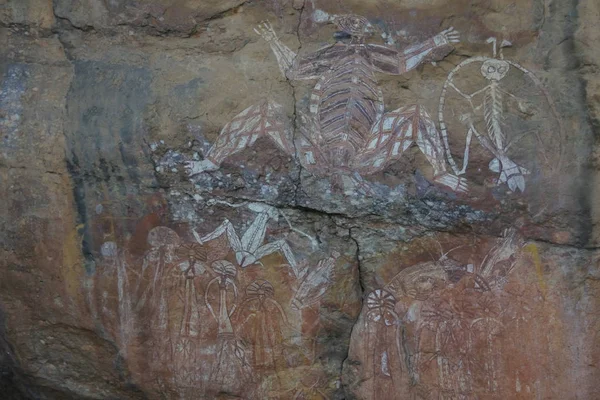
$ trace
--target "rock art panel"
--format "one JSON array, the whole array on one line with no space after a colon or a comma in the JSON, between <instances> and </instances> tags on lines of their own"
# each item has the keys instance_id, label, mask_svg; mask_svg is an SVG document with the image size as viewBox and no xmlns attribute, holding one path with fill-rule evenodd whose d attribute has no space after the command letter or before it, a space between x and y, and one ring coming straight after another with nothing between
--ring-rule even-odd
<instances>
[{"instance_id":1,"label":"rock art panel","mask_svg":"<svg viewBox=\"0 0 600 400\"><path fill-rule=\"evenodd\" d=\"M399 158L412 144L416 144L431 164L437 182L459 192L467 190L466 182L447 172L443 145L434 121L420 105L403 107L385 114L383 95L377 85L376 73L399 75L413 69L438 52L447 52L451 44L459 42L459 33L451 27L427 41L399 51L392 47L364 42L373 33L373 27L366 18L355 15L326 16L351 40L347 43L340 41L305 56L297 55L279 39L269 23L260 24L254 31L268 42L276 58L282 73L288 80L317 80L311 97L308 115L300 115L300 138L294 139L278 104L269 102L248 107L223 128L216 142L202 161L191 161L186 164L190 175L217 169L223 160L251 145L260 137L270 137L283 152L296 156L303 167L318 175L331 177L334 185L343 190L369 192L368 184L361 177L381 170L391 161Z\"/></svg>"},{"instance_id":2,"label":"rock art panel","mask_svg":"<svg viewBox=\"0 0 600 400\"><path fill-rule=\"evenodd\" d=\"M0 2L0 193L6 204L0 212L0 389L2 399L378 399L594 399L598 380L599 280L594 196L596 180L594 130L598 82L595 43L598 8L591 2L490 0L325 2L317 0L219 1L167 0L12 0Z\"/></svg>"},{"instance_id":3,"label":"rock art panel","mask_svg":"<svg viewBox=\"0 0 600 400\"><path fill-rule=\"evenodd\" d=\"M548 286L540 277L540 256L535 244L526 242L516 230L507 230L502 238L478 239L476 245L465 240L458 246L445 252L438 261L423 261L403 268L392 263L378 270L375 281L383 281L385 275L392 276L384 284L369 291L351 340L350 356L345 365L348 388L359 398L370 399L384 398L444 399L535 398L545 392L539 386L551 381L552 368L542 359L550 346L539 337L539 330L555 312L547 300ZM415 246L435 246L420 248L427 254L436 248L435 237Z\"/></svg>"},{"instance_id":4,"label":"rock art panel","mask_svg":"<svg viewBox=\"0 0 600 400\"><path fill-rule=\"evenodd\" d=\"M461 62L451 71L442 87L438 110L439 127L422 105L406 106L386 112L382 92L377 79L377 74L402 75L426 63L443 59L460 40L459 32L450 27L429 40L399 49L395 43L381 45L368 42L376 28L365 18L354 14L332 15L316 9L311 18L318 23L331 22L339 29L335 43L306 55L298 55L280 40L269 22L262 23L253 30L269 44L283 76L289 81L317 81L308 100L307 110L298 109L293 121L287 119L282 105L270 100L250 106L240 113L222 129L215 143L205 152L203 160L186 161L186 171L192 176L219 169L222 162L256 143L260 138L266 138L284 153L293 157L307 171L315 176L328 178L333 188L348 194L375 195L375 188L364 177L384 170L415 144L433 168L433 180L457 193L469 193L466 175L470 155L479 165L485 153L492 157L487 162L489 170L499 176L488 177L484 185L491 187L507 186L510 192L524 192L526 185L526 176L537 183L550 185L558 179L561 167L563 131L554 103L541 82L532 72L516 62L504 58L503 48L513 45L509 41L490 38L487 42L493 44L493 57L475 56ZM456 147L464 144L461 168L455 160ZM483 148L471 151L473 136ZM481 77L481 83L472 77L475 70Z\"/></svg>"},{"instance_id":5,"label":"rock art panel","mask_svg":"<svg viewBox=\"0 0 600 400\"><path fill-rule=\"evenodd\" d=\"M343 293L337 293L341 274L352 268L352 257L333 250L328 255L318 248L314 237L294 227L283 211L262 203L233 203L217 200L207 206L236 211L241 210L250 218L242 223L247 226L240 238L236 222L226 219L210 232L197 226L191 228L158 226L148 232L144 255L136 257L127 249L127 243L106 242L101 246L102 264L97 267L89 295L91 306L106 334L117 342L126 363L139 383L166 395L190 399L224 392L257 399L302 398L302 393L320 393L327 399L339 386L339 376L333 373L332 361L324 360L321 354L329 349L317 341L323 327L321 306L332 307L330 298L358 299L345 287ZM271 240L273 224L280 219L282 226L303 240L312 255L299 257L285 238ZM297 377L292 380L285 373L300 370L307 387L301 385Z\"/></svg>"}]
</instances>

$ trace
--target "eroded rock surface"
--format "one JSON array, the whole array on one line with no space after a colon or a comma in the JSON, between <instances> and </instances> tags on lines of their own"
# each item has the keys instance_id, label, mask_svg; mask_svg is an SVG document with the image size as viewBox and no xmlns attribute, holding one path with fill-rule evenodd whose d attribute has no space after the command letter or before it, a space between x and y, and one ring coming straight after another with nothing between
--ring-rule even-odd
<instances>
[{"instance_id":1,"label":"eroded rock surface","mask_svg":"<svg viewBox=\"0 0 600 400\"><path fill-rule=\"evenodd\" d=\"M592 399L597 397L599 308L596 139L598 132L598 5L593 1L347 1L340 3L311 0L220 1L170 0L0 0L0 180L1 184L0 391L6 399Z\"/></svg>"}]
</instances>

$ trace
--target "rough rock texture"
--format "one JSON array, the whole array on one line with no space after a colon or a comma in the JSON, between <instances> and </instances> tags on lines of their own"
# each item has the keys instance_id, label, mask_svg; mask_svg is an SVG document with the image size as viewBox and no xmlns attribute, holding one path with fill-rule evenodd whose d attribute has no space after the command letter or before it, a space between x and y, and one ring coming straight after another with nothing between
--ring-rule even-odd
<instances>
[{"instance_id":1,"label":"rough rock texture","mask_svg":"<svg viewBox=\"0 0 600 400\"><path fill-rule=\"evenodd\" d=\"M313 1L309 0L0 0L0 188L4 206L0 208L0 398L12 399L598 399L600 308L598 173L597 137L600 133L599 4L592 0ZM351 13L366 19L340 17Z\"/></svg>"}]
</instances>

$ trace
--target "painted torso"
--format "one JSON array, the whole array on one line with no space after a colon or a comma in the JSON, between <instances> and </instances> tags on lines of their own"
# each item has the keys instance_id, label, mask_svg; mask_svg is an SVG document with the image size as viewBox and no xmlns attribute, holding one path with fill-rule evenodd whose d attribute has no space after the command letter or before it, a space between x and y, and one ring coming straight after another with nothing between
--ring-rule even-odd
<instances>
[{"instance_id":1,"label":"painted torso","mask_svg":"<svg viewBox=\"0 0 600 400\"><path fill-rule=\"evenodd\" d=\"M383 112L383 100L381 92L378 87L370 55L370 49L365 44L348 44L338 43L321 53L328 65L328 70L321 77L314 89L311 99L310 110L315 122L316 127L315 138L327 159L337 167L347 167L359 151L365 147L372 125Z\"/></svg>"}]
</instances>

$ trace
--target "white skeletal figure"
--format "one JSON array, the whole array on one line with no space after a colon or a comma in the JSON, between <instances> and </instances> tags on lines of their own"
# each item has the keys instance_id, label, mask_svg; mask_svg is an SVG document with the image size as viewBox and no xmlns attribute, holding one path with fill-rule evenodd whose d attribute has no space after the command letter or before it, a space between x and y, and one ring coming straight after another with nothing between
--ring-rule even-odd
<instances>
[{"instance_id":1,"label":"white skeletal figure","mask_svg":"<svg viewBox=\"0 0 600 400\"><path fill-rule=\"evenodd\" d=\"M305 236L311 239L313 246L316 241L305 233L292 227L289 221L281 211L274 207L263 203L250 203L232 204L224 201L214 200L213 204L218 203L227 205L236 208L243 206L247 206L250 210L258 214L241 238L238 235L232 223L227 218L212 232L202 237L193 229L193 233L197 241L202 244L217 238L225 233L231 247L235 252L238 264L243 268L256 263L261 264L260 260L266 256L278 252L283 254L296 277L300 277L302 273L299 268L294 255L289 245L283 238L270 243L263 244L265 238L267 225L270 219L277 221L280 215L284 217L292 230Z\"/></svg>"},{"instance_id":2,"label":"white skeletal figure","mask_svg":"<svg viewBox=\"0 0 600 400\"><path fill-rule=\"evenodd\" d=\"M527 169L517 164L509 158L507 151L520 137L509 141L504 130L504 102L505 96L513 98L517 103L520 110L525 113L529 112L527 103L523 100L501 88L501 82L506 76L512 67L521 71L544 93L556 118L556 114L551 101L540 82L535 75L517 63L504 59L502 48L511 46L511 42L503 40L498 53L496 38L490 38L487 43L493 43L493 58L480 56L471 58L461 63L451 71L444 85L440 100L439 111L440 128L446 149L449 163L457 175L464 174L468 165L470 144L473 136L477 138L480 144L495 157L489 164L490 170L500 173L497 184L506 183L511 191L525 191L525 175L530 174ZM476 127L473 121L473 115L469 113L460 116L461 122L467 126L467 136L462 169L459 169L450 152L449 148L447 128L444 117L445 100L449 88L453 89L462 97L467 100L473 112L476 113L482 109L486 126L487 134L481 133ZM481 74L489 83L484 87L470 94L465 93L452 81L457 74L464 66L481 61ZM475 106L475 98L480 95L484 96L481 104Z\"/></svg>"}]
</instances>

